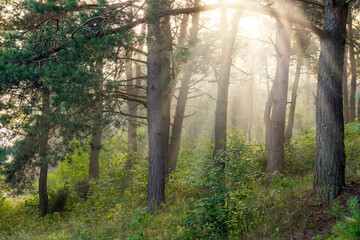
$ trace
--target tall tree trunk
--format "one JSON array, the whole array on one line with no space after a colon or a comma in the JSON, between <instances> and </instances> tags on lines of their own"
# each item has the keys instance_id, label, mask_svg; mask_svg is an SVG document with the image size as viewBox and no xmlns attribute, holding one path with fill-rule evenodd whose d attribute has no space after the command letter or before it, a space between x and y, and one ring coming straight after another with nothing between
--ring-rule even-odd
<instances>
[{"instance_id":1,"label":"tall tree trunk","mask_svg":"<svg viewBox=\"0 0 360 240\"><path fill-rule=\"evenodd\" d=\"M319 64L319 72L317 94L316 122L317 126L316 135L316 165L314 183L314 195L319 197L324 200L331 200L340 194L345 184L345 159L344 136L343 106L342 99L342 80L346 34L346 23L348 11L348 5L346 0L327 0L325 4L324 38L321 43L321 50Z\"/></svg>"},{"instance_id":2,"label":"tall tree trunk","mask_svg":"<svg viewBox=\"0 0 360 240\"><path fill-rule=\"evenodd\" d=\"M128 145L132 152L137 152L138 149L137 144L137 126L136 126L138 111L138 104L132 101L128 101L128 111L129 115L128 122ZM129 94L135 96L139 95L139 89L141 85L141 79L143 75L141 70L141 66L139 62L135 62L135 76L136 80L128 81L129 86L127 90ZM127 187L131 185L132 178L131 174L132 172L131 170L133 166L134 154L130 153L124 167L126 174L126 176L123 182L121 189L120 195L122 195ZM127 63L126 75L128 80L133 78L132 64L129 60ZM141 35L145 35L145 23L141 30ZM144 43L139 44L139 50L142 51L144 47ZM142 54L139 53L137 57L138 60L142 60Z\"/></svg>"},{"instance_id":3,"label":"tall tree trunk","mask_svg":"<svg viewBox=\"0 0 360 240\"><path fill-rule=\"evenodd\" d=\"M350 100L350 119L349 119L352 123L355 119L356 117L356 106L355 102L356 94L356 84L357 86L356 79L356 64L355 57L354 44L355 42L353 38L354 37L353 30L353 20L352 15L351 8L349 8L348 22L349 34L350 64L351 75Z\"/></svg>"},{"instance_id":4,"label":"tall tree trunk","mask_svg":"<svg viewBox=\"0 0 360 240\"><path fill-rule=\"evenodd\" d=\"M312 91L311 93L312 88L311 79L310 77L312 76L308 73L306 75L306 94L307 92L306 103L308 105L313 105L312 96Z\"/></svg>"},{"instance_id":5,"label":"tall tree trunk","mask_svg":"<svg viewBox=\"0 0 360 240\"><path fill-rule=\"evenodd\" d=\"M231 55L235 40L241 15L243 10L237 9L233 18L231 28L229 33L227 27L227 22L223 20L222 27L223 31L225 35L222 40L222 51L220 71L219 76L217 98L216 104L215 119L215 145L213 153L214 158L220 150L225 150L226 146L226 133L228 98L228 91L230 79L230 73L232 62L232 57ZM223 162L217 162L216 165L220 166L224 166ZM222 17L224 19L226 15Z\"/></svg>"},{"instance_id":6,"label":"tall tree trunk","mask_svg":"<svg viewBox=\"0 0 360 240\"><path fill-rule=\"evenodd\" d=\"M270 94L270 80L268 70L268 61L266 57L265 62L265 67L264 65L265 71L266 82L267 88L267 93L269 97Z\"/></svg>"},{"instance_id":7,"label":"tall tree trunk","mask_svg":"<svg viewBox=\"0 0 360 240\"><path fill-rule=\"evenodd\" d=\"M47 184L48 164L47 155L49 135L49 129L50 127L48 123L48 113L50 106L50 96L48 92L44 92L43 95L43 103L42 116L40 122L40 141L39 150L40 164L39 187L39 206L42 217L46 215L48 210L48 203Z\"/></svg>"},{"instance_id":8,"label":"tall tree trunk","mask_svg":"<svg viewBox=\"0 0 360 240\"><path fill-rule=\"evenodd\" d=\"M342 86L343 100L343 108L344 122L345 124L350 122L349 107L349 103L348 88L348 84L347 65L347 52L345 47L344 61L343 74Z\"/></svg>"},{"instance_id":9,"label":"tall tree trunk","mask_svg":"<svg viewBox=\"0 0 360 240\"><path fill-rule=\"evenodd\" d=\"M148 55L147 59L148 79L147 87L148 117L149 161L147 195L147 205L150 211L160 207L165 201L165 173L167 163L170 119L170 100L169 96L170 72L170 61L167 55L170 50L171 42L171 38L169 28L169 17L159 19L160 12L170 6L169 0L159 6L158 1L154 0L148 1L148 17L153 20L148 24L147 45L148 43Z\"/></svg>"},{"instance_id":10,"label":"tall tree trunk","mask_svg":"<svg viewBox=\"0 0 360 240\"><path fill-rule=\"evenodd\" d=\"M253 73L251 72L249 88L249 96L250 100L249 109L249 116L248 133L248 141L251 142L252 140L252 134L253 116L253 88L254 82L253 84L254 79L253 77Z\"/></svg>"},{"instance_id":11,"label":"tall tree trunk","mask_svg":"<svg viewBox=\"0 0 360 240\"><path fill-rule=\"evenodd\" d=\"M100 79L100 83L99 87L95 89L95 101L96 101L95 105L94 118L92 130L92 135L90 147L89 166L89 174L90 178L99 179L99 160L101 144L102 129L103 113L103 86L102 79ZM102 70L103 64L97 61L95 69L100 78L102 78Z\"/></svg>"},{"instance_id":12,"label":"tall tree trunk","mask_svg":"<svg viewBox=\"0 0 360 240\"><path fill-rule=\"evenodd\" d=\"M185 110L189 89L190 82L193 68L192 67L193 63L192 56L190 56L185 65L184 70L185 70L181 84L180 90L178 95L176 109L171 133L169 157L169 170L172 171L176 169L178 155L179 153L181 136L184 116ZM190 32L190 38L193 39L197 37L199 26L200 13L195 13L192 17L192 26ZM190 53L193 51L195 46L190 46ZM196 0L195 6L198 6L200 0Z\"/></svg>"},{"instance_id":13,"label":"tall tree trunk","mask_svg":"<svg viewBox=\"0 0 360 240\"><path fill-rule=\"evenodd\" d=\"M137 141L136 130L137 132L136 126L137 120L136 122L137 108L137 103L133 101L127 101L128 113L129 113L128 122L128 145L131 151L136 152L137 150ZM127 88L127 92L131 95L136 95L137 86L135 86L133 76L133 65L131 60L128 60L126 64L126 75L128 87ZM129 53L127 57L131 58L132 53Z\"/></svg>"},{"instance_id":14,"label":"tall tree trunk","mask_svg":"<svg viewBox=\"0 0 360 240\"><path fill-rule=\"evenodd\" d=\"M287 142L290 142L292 135L294 120L295 112L297 97L297 92L300 78L303 59L302 60L302 56L298 55L297 58L297 66L296 70L295 77L292 89L291 102L289 113L289 116L287 129L286 133L285 138Z\"/></svg>"},{"instance_id":15,"label":"tall tree trunk","mask_svg":"<svg viewBox=\"0 0 360 240\"><path fill-rule=\"evenodd\" d=\"M292 28L290 23L285 20L278 19L277 22L276 46L277 50L277 61L275 81L272 87L274 89L272 99L273 97L270 121L268 125L269 129L266 146L267 160L267 170L271 173L275 171L283 172L284 168L284 150L286 110L288 86L289 66L290 58L291 36ZM280 12L290 12L292 9L292 0L280 0Z\"/></svg>"}]
</instances>

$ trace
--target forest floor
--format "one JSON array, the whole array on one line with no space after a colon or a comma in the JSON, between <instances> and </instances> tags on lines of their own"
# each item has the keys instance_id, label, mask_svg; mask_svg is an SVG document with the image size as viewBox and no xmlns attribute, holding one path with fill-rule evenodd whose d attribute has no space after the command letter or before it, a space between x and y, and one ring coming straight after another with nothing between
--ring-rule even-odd
<instances>
[{"instance_id":1,"label":"forest floor","mask_svg":"<svg viewBox=\"0 0 360 240\"><path fill-rule=\"evenodd\" d=\"M290 235L284 236L284 239L301 240L324 239L331 235L331 231L336 221L336 219L331 209L332 202L339 201L342 207L346 209L346 204L349 198L353 196L360 196L360 182L352 182L347 184L346 188L343 193L331 202L325 202L321 203L312 197L312 190L306 190L305 199L304 205L302 206L303 210L309 213L309 218L305 227L299 229L295 232Z\"/></svg>"}]
</instances>

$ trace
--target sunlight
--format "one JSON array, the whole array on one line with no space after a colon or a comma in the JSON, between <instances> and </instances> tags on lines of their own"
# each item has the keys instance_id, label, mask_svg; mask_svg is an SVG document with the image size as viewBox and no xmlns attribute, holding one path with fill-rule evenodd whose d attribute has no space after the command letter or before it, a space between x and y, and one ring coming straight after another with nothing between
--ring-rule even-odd
<instances>
[{"instance_id":1,"label":"sunlight","mask_svg":"<svg viewBox=\"0 0 360 240\"><path fill-rule=\"evenodd\" d=\"M239 34L244 35L251 35L252 37L257 36L259 36L261 27L261 18L258 17L260 16L256 16L253 14L244 14L240 20L239 27Z\"/></svg>"}]
</instances>

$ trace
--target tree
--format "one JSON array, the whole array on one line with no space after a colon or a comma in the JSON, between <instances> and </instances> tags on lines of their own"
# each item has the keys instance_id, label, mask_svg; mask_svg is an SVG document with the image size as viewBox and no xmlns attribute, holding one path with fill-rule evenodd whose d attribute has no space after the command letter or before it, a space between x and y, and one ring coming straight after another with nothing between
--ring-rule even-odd
<instances>
[{"instance_id":1,"label":"tree","mask_svg":"<svg viewBox=\"0 0 360 240\"><path fill-rule=\"evenodd\" d=\"M349 48L350 68L351 76L350 93L350 97L349 101L350 113L349 111L350 117L349 121L354 121L356 117L356 108L355 103L356 87L357 83L356 80L357 76L356 71L355 50L355 43L353 31L353 18L351 8L349 7L348 19L348 23L349 43Z\"/></svg>"},{"instance_id":2,"label":"tree","mask_svg":"<svg viewBox=\"0 0 360 240\"><path fill-rule=\"evenodd\" d=\"M301 74L301 70L303 63L303 61L302 56L298 55L297 56L297 62L294 82L292 87L291 102L289 112L289 118L286 132L285 136L285 140L288 142L291 140L292 136L293 125L294 123L295 110L297 98L297 91L299 84Z\"/></svg>"},{"instance_id":3,"label":"tree","mask_svg":"<svg viewBox=\"0 0 360 240\"><path fill-rule=\"evenodd\" d=\"M345 47L344 61L343 74L342 90L343 94L343 108L344 122L345 124L350 122L349 110L349 104L348 87L348 77L347 70L348 64L347 66L348 56L348 50L347 52Z\"/></svg>"},{"instance_id":4,"label":"tree","mask_svg":"<svg viewBox=\"0 0 360 240\"><path fill-rule=\"evenodd\" d=\"M317 94L316 117L316 123L317 127L316 134L316 166L313 190L314 194L324 200L331 200L340 194L345 184L345 159L344 136L343 104L342 101L342 81L346 34L346 26L348 11L348 1L344 0L327 0L325 3L325 8L324 37L321 42L321 52L319 62L319 70Z\"/></svg>"},{"instance_id":5,"label":"tree","mask_svg":"<svg viewBox=\"0 0 360 240\"><path fill-rule=\"evenodd\" d=\"M191 77L193 72L193 54L191 54L195 49L196 40L198 32L199 27L200 13L194 13L192 17L192 21L190 33L190 43L189 50L190 56L188 56L184 67L184 71L178 96L173 124L171 132L169 156L169 163L168 168L172 171L176 169L178 154L179 154L181 134L182 132L185 109L189 91ZM200 0L195 0L195 6L199 5Z\"/></svg>"},{"instance_id":6,"label":"tree","mask_svg":"<svg viewBox=\"0 0 360 240\"><path fill-rule=\"evenodd\" d=\"M93 123L91 133L90 151L89 160L89 177L96 179L100 178L99 177L99 160L100 154L101 142L103 123L104 99L103 80L102 71L103 65L100 59L99 61L94 63L94 66L96 74L99 78L99 86L96 86L94 90L95 94L95 104L93 112Z\"/></svg>"},{"instance_id":7,"label":"tree","mask_svg":"<svg viewBox=\"0 0 360 240\"><path fill-rule=\"evenodd\" d=\"M292 25L288 21L277 19L276 34L276 39L277 61L275 80L268 98L265 114L266 136L267 171L271 173L275 171L283 172L284 168L284 145L285 129L286 107L287 101L288 81L289 69ZM282 0L280 3L280 12L292 12L292 1L288 0Z\"/></svg>"},{"instance_id":8,"label":"tree","mask_svg":"<svg viewBox=\"0 0 360 240\"><path fill-rule=\"evenodd\" d=\"M226 9L222 9L221 24L221 32L222 36L221 43L221 59L220 70L219 74L217 96L216 100L215 121L215 144L213 152L213 157L215 157L220 150L225 150L226 146L226 135L228 95L228 91L230 80L230 74L232 62L232 52L235 40L242 11L241 9L237 9L234 15L231 25L230 31L228 31L227 18ZM215 165L224 167L224 163L217 161Z\"/></svg>"},{"instance_id":9,"label":"tree","mask_svg":"<svg viewBox=\"0 0 360 240\"><path fill-rule=\"evenodd\" d=\"M147 198L147 205L150 211L160 207L165 201L165 176L167 167L168 147L169 136L170 112L169 83L170 85L170 62L168 55L171 46L171 39L169 23L169 17L160 17L161 12L170 8L170 1L164 1L150 0L148 3L147 16L149 20L148 26L147 41L148 52L147 63L147 72L148 76L147 91L148 115L147 113L148 125L149 149L149 164L148 175Z\"/></svg>"},{"instance_id":10,"label":"tree","mask_svg":"<svg viewBox=\"0 0 360 240\"><path fill-rule=\"evenodd\" d=\"M308 31L307 31L302 27L298 27L297 30L294 35L295 38L293 42L294 42L294 47L293 47L296 57L296 69L294 82L292 87L291 102L289 111L288 124L286 131L285 138L285 139L288 143L291 139L292 137L293 126L294 122L295 112L297 97L297 93L301 74L301 70L304 64L303 64L306 56L306 52L309 46L310 42L310 35Z\"/></svg>"}]
</instances>

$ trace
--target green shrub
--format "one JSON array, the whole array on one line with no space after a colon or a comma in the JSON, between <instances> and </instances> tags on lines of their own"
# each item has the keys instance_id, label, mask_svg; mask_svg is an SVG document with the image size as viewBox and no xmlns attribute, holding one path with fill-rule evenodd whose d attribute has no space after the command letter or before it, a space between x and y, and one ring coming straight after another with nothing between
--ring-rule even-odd
<instances>
[{"instance_id":1,"label":"green shrub","mask_svg":"<svg viewBox=\"0 0 360 240\"><path fill-rule=\"evenodd\" d=\"M88 194L90 186L89 180L86 176L86 178L81 179L76 182L74 186L74 190L78 197L79 196L81 198L86 200L86 199L88 196Z\"/></svg>"},{"instance_id":2,"label":"green shrub","mask_svg":"<svg viewBox=\"0 0 360 240\"><path fill-rule=\"evenodd\" d=\"M51 192L49 195L49 203L48 212L51 213L57 212L61 212L64 210L69 194L69 190L67 186L65 186L61 188Z\"/></svg>"},{"instance_id":3,"label":"green shrub","mask_svg":"<svg viewBox=\"0 0 360 240\"><path fill-rule=\"evenodd\" d=\"M303 130L303 134L298 138L293 140L289 143L286 144L285 149L285 167L286 173L293 175L298 174L303 175L310 172L314 169L315 165L316 155L316 136L315 131Z\"/></svg>"},{"instance_id":4,"label":"green shrub","mask_svg":"<svg viewBox=\"0 0 360 240\"><path fill-rule=\"evenodd\" d=\"M354 181L359 179L360 175L360 142L360 132L357 128L358 123L350 123L345 125L345 139L346 161L346 176L348 180Z\"/></svg>"},{"instance_id":5,"label":"green shrub","mask_svg":"<svg viewBox=\"0 0 360 240\"><path fill-rule=\"evenodd\" d=\"M339 202L333 203L332 208L333 212L338 219L337 223L333 227L333 233L337 239L342 240L351 240L360 239L360 212L357 195L354 197L350 197L347 203L348 212L343 211Z\"/></svg>"},{"instance_id":6,"label":"green shrub","mask_svg":"<svg viewBox=\"0 0 360 240\"><path fill-rule=\"evenodd\" d=\"M199 199L194 201L187 215L186 224L188 238L199 239L222 239L231 234L239 236L252 225L256 222L259 217L256 211L260 209L250 207L251 205L252 185L258 181L262 174L262 162L264 158L264 147L259 144L251 144L246 141L243 134L235 130L231 130L228 134L227 145L226 151L220 151L214 160L210 150L205 156L204 167L200 170L201 180L198 187L206 193ZM215 162L225 162L225 168L215 167Z\"/></svg>"}]
</instances>

